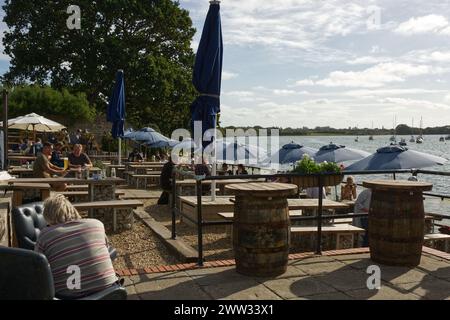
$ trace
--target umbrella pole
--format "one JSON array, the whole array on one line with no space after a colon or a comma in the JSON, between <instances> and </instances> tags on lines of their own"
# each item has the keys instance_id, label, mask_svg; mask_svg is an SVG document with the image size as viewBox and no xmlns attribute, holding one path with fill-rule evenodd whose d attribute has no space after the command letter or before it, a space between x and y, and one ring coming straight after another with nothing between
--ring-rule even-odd
<instances>
[{"instance_id":1,"label":"umbrella pole","mask_svg":"<svg viewBox=\"0 0 450 320\"><path fill-rule=\"evenodd\" d=\"M118 151L119 149L118 154L118 165L121 165L121 161L122 149L122 139L120 138L118 138L119 146Z\"/></svg>"},{"instance_id":2,"label":"umbrella pole","mask_svg":"<svg viewBox=\"0 0 450 320\"><path fill-rule=\"evenodd\" d=\"M212 176L216 176L217 174L217 159L216 161L217 151L216 141L217 135L217 116L215 117L214 126L214 137L213 141L215 148L214 146L213 163L212 172ZM212 199L210 200L215 201L216 199L216 180L213 180L211 184Z\"/></svg>"},{"instance_id":3,"label":"umbrella pole","mask_svg":"<svg viewBox=\"0 0 450 320\"><path fill-rule=\"evenodd\" d=\"M5 88L3 91L3 150L3 154L2 169L7 171L8 167L8 136L8 92Z\"/></svg>"}]
</instances>

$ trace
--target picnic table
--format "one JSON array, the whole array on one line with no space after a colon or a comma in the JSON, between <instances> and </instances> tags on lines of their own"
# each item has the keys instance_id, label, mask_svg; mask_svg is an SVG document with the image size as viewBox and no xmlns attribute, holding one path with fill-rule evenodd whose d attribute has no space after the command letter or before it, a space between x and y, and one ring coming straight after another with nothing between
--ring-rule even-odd
<instances>
[{"instance_id":1,"label":"picnic table","mask_svg":"<svg viewBox=\"0 0 450 320\"><path fill-rule=\"evenodd\" d=\"M13 167L8 170L8 172L12 175L17 175L20 177L31 177L33 174L33 168L21 167ZM93 168L89 168L89 172L92 174L100 173L101 169L97 167L91 167ZM76 175L74 174L80 173L78 169L71 168L70 170L69 168L69 174Z\"/></svg>"},{"instance_id":2,"label":"picnic table","mask_svg":"<svg viewBox=\"0 0 450 320\"><path fill-rule=\"evenodd\" d=\"M8 156L8 160L12 163L18 163L20 164L26 162L31 162L36 160L36 156L26 155L16 155L14 156Z\"/></svg>"},{"instance_id":3,"label":"picnic table","mask_svg":"<svg viewBox=\"0 0 450 320\"><path fill-rule=\"evenodd\" d=\"M42 201L46 200L50 195L51 185L47 183L16 183L9 188L13 190L12 207L16 207L23 204L25 199L29 197L33 199L33 200Z\"/></svg>"},{"instance_id":4,"label":"picnic table","mask_svg":"<svg viewBox=\"0 0 450 320\"><path fill-rule=\"evenodd\" d=\"M114 225L114 229L117 229L117 219L119 219L119 228L123 225L133 225L133 208L124 204L126 208L113 208L109 205L110 201L116 201L116 186L126 183L124 179L116 178L107 178L102 180L86 179L64 178L21 178L9 180L7 182L13 189L15 185L28 184L32 187L41 184L45 184L62 183L76 185L88 185L88 194L89 200L92 205L89 208L89 216L100 220L106 224L110 225ZM103 205L93 205L99 202Z\"/></svg>"},{"instance_id":5,"label":"picnic table","mask_svg":"<svg viewBox=\"0 0 450 320\"><path fill-rule=\"evenodd\" d=\"M219 196L213 201L210 196L202 196L202 209L203 219L206 221L224 221L218 214L224 212L234 212L234 208L235 198L232 196ZM197 196L179 196L180 207L180 211L194 221L197 221ZM318 199L288 199L289 210L295 210L318 209ZM323 209L333 209L346 208L347 204L325 199L323 200ZM193 225L193 223L186 219L184 222Z\"/></svg>"}]
</instances>

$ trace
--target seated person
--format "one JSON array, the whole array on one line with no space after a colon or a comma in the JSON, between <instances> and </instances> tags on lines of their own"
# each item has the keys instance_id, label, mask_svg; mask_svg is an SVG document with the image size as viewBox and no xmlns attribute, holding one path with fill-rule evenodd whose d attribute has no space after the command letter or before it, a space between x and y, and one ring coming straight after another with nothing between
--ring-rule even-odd
<instances>
[{"instance_id":1,"label":"seated person","mask_svg":"<svg viewBox=\"0 0 450 320\"><path fill-rule=\"evenodd\" d=\"M347 177L346 184L342 186L341 187L341 200L349 200L351 201L356 199L357 197L356 184L354 183L354 179L352 176L348 176L350 177Z\"/></svg>"},{"instance_id":2,"label":"seated person","mask_svg":"<svg viewBox=\"0 0 450 320\"><path fill-rule=\"evenodd\" d=\"M226 176L232 176L233 174L232 170L229 170L228 168L228 164L224 163L222 166L222 174Z\"/></svg>"},{"instance_id":3,"label":"seated person","mask_svg":"<svg viewBox=\"0 0 450 320\"><path fill-rule=\"evenodd\" d=\"M248 175L248 173L245 168L244 165L240 164L238 166L238 171L237 169L236 175Z\"/></svg>"},{"instance_id":4,"label":"seated person","mask_svg":"<svg viewBox=\"0 0 450 320\"><path fill-rule=\"evenodd\" d=\"M29 153L36 156L40 153L42 152L43 147L42 140L39 138L38 138L35 143L34 143L29 151Z\"/></svg>"},{"instance_id":5,"label":"seated person","mask_svg":"<svg viewBox=\"0 0 450 320\"><path fill-rule=\"evenodd\" d=\"M169 160L163 167L160 178L160 184L163 191L163 192L158 202L158 205L169 205L170 195L172 191L172 177L174 166L174 164L171 157L169 157Z\"/></svg>"},{"instance_id":6,"label":"seated person","mask_svg":"<svg viewBox=\"0 0 450 320\"><path fill-rule=\"evenodd\" d=\"M58 141L54 134L52 133L51 133L48 138L48 142L53 144L55 145Z\"/></svg>"},{"instance_id":7,"label":"seated person","mask_svg":"<svg viewBox=\"0 0 450 320\"><path fill-rule=\"evenodd\" d=\"M93 165L90 159L86 154L82 152L83 148L81 144L75 144L73 150L73 152L69 155L68 160L69 158L70 167L73 168L79 169L83 167L92 167Z\"/></svg>"},{"instance_id":8,"label":"seated person","mask_svg":"<svg viewBox=\"0 0 450 320\"><path fill-rule=\"evenodd\" d=\"M79 213L63 195L58 195L45 201L43 215L49 227L43 230L36 241L35 251L44 254L50 263L51 270L53 275L56 296L75 299L87 296L103 290L113 285L118 281L110 256L104 226L100 221L92 219L81 219ZM75 274L68 272L70 266L79 266L81 273L81 282L79 288L69 288L67 284L73 284L70 278Z\"/></svg>"},{"instance_id":9,"label":"seated person","mask_svg":"<svg viewBox=\"0 0 450 320\"><path fill-rule=\"evenodd\" d=\"M19 151L25 151L28 147L28 139L23 139L20 144L19 147Z\"/></svg>"},{"instance_id":10,"label":"seated person","mask_svg":"<svg viewBox=\"0 0 450 320\"><path fill-rule=\"evenodd\" d=\"M54 165L60 168L64 168L64 161L61 157L62 155L62 151L63 145L61 142L57 142L54 146L54 150L52 153L50 162Z\"/></svg>"},{"instance_id":11,"label":"seated person","mask_svg":"<svg viewBox=\"0 0 450 320\"><path fill-rule=\"evenodd\" d=\"M135 148L132 153L130 153L128 158L128 162L134 162L143 161L144 159L144 158L143 154L139 152L139 149Z\"/></svg>"},{"instance_id":12,"label":"seated person","mask_svg":"<svg viewBox=\"0 0 450 320\"><path fill-rule=\"evenodd\" d=\"M315 199L319 199L319 188L317 187L306 188L306 194L308 198ZM323 199L326 199L327 193L325 188L323 188Z\"/></svg>"},{"instance_id":13,"label":"seated person","mask_svg":"<svg viewBox=\"0 0 450 320\"><path fill-rule=\"evenodd\" d=\"M49 143L44 143L43 146L42 153L39 154L36 159L33 166L33 176L36 178L50 178L55 175L65 176L68 172L52 164L49 160L52 154L53 146ZM66 188L66 184L55 183L51 184L53 189L56 191L64 191Z\"/></svg>"},{"instance_id":14,"label":"seated person","mask_svg":"<svg viewBox=\"0 0 450 320\"><path fill-rule=\"evenodd\" d=\"M370 206L372 193L370 189L366 189L360 193L355 203L354 210L356 214L365 213L369 213ZM353 225L365 229L366 231L368 230L368 217L359 217L353 219ZM369 243L368 242L368 237L367 231L361 239L363 247L367 247Z\"/></svg>"},{"instance_id":15,"label":"seated person","mask_svg":"<svg viewBox=\"0 0 450 320\"><path fill-rule=\"evenodd\" d=\"M209 177L211 176L211 172L210 169L206 163L205 160L198 160L203 162L199 163L197 162L194 167L195 175L199 176L203 176ZM205 195L211 192L211 185L209 184L204 184L203 183L202 188L203 195Z\"/></svg>"}]
</instances>

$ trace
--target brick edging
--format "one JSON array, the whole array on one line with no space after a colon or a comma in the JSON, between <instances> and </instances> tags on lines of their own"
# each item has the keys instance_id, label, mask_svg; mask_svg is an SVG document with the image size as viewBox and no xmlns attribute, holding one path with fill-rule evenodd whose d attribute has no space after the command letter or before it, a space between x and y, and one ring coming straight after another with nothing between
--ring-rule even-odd
<instances>
[{"instance_id":1,"label":"brick edging","mask_svg":"<svg viewBox=\"0 0 450 320\"><path fill-rule=\"evenodd\" d=\"M198 269L202 269L222 267L230 267L235 266L235 260L219 260L217 261L208 261L204 263L204 266L200 267L196 263L178 264L174 265L158 266L144 268L138 269L128 269L116 270L116 273L120 276L127 276L140 275L171 272L184 271ZM324 256L332 256L352 254L368 253L370 248L354 248L352 249L336 250L330 251L326 251L321 254ZM319 256L312 252L305 252L307 253L289 254L289 260L295 260L302 259L310 257Z\"/></svg>"}]
</instances>

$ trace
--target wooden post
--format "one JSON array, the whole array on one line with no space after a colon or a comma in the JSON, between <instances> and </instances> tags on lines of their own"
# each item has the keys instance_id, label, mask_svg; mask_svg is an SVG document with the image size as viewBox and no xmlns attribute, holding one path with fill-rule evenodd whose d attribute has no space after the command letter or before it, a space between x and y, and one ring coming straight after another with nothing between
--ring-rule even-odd
<instances>
[{"instance_id":1,"label":"wooden post","mask_svg":"<svg viewBox=\"0 0 450 320\"><path fill-rule=\"evenodd\" d=\"M3 138L4 148L3 153L4 151L4 156L2 166L3 170L7 170L8 166L8 136L8 92L5 88L3 91L3 134L4 132Z\"/></svg>"}]
</instances>

